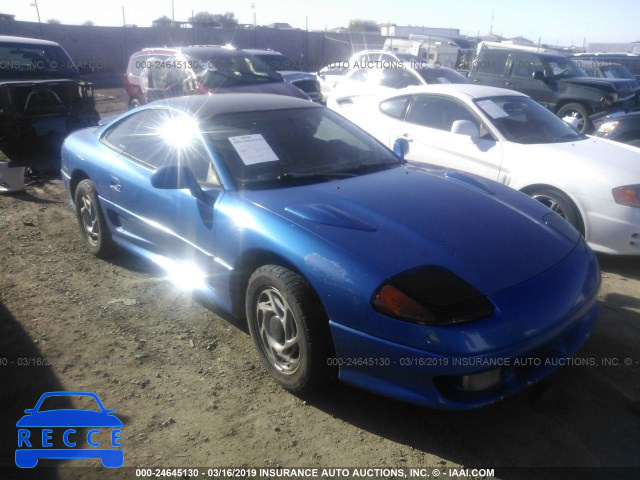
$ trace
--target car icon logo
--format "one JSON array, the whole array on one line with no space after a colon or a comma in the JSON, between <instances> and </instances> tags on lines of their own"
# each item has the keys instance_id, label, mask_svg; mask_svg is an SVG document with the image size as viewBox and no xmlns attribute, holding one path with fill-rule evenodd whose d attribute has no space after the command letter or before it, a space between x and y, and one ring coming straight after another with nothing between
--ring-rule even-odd
<instances>
[{"instance_id":1,"label":"car icon logo","mask_svg":"<svg viewBox=\"0 0 640 480\"><path fill-rule=\"evenodd\" d=\"M26 414L16 424L18 431L18 447L15 452L15 464L21 468L34 468L40 459L88 459L99 458L103 466L109 468L118 468L124 464L124 452L120 444L122 423L114 414L114 410L105 408L97 395L91 392L73 391L57 391L43 394L33 409L24 410ZM68 402L68 397L81 398L83 405L89 404L92 409L78 408L49 408L51 404L62 400Z\"/></svg>"}]
</instances>

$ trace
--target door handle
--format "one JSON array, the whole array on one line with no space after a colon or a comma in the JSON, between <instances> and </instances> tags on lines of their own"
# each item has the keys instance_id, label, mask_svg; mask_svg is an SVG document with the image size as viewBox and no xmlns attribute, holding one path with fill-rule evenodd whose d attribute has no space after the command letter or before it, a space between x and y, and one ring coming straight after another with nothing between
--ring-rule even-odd
<instances>
[{"instance_id":1,"label":"door handle","mask_svg":"<svg viewBox=\"0 0 640 480\"><path fill-rule=\"evenodd\" d=\"M476 78L474 78L472 79L474 83L480 83L480 80Z\"/></svg>"},{"instance_id":2,"label":"door handle","mask_svg":"<svg viewBox=\"0 0 640 480\"><path fill-rule=\"evenodd\" d=\"M121 192L122 188L120 182L118 178L112 175L109 175L109 177L110 183L109 188L117 192Z\"/></svg>"}]
</instances>

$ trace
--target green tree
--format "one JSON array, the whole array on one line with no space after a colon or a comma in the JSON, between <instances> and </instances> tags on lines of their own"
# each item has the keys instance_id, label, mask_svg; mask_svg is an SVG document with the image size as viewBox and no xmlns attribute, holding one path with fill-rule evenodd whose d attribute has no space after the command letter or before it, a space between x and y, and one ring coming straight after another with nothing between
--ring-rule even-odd
<instances>
[{"instance_id":1,"label":"green tree","mask_svg":"<svg viewBox=\"0 0 640 480\"><path fill-rule=\"evenodd\" d=\"M54 18L52 18L45 21L49 24L60 24L62 23L58 20Z\"/></svg>"},{"instance_id":2,"label":"green tree","mask_svg":"<svg viewBox=\"0 0 640 480\"><path fill-rule=\"evenodd\" d=\"M81 25L86 26L93 26L95 25L93 21L89 20L86 21Z\"/></svg>"},{"instance_id":3,"label":"green tree","mask_svg":"<svg viewBox=\"0 0 640 480\"><path fill-rule=\"evenodd\" d=\"M379 30L376 22L372 20L352 19L349 23L349 30L359 32L378 32Z\"/></svg>"},{"instance_id":4,"label":"green tree","mask_svg":"<svg viewBox=\"0 0 640 480\"><path fill-rule=\"evenodd\" d=\"M218 27L229 27L236 26L238 22L233 12L227 12L223 14L212 14L208 12L199 12L189 19L189 22L194 24Z\"/></svg>"},{"instance_id":5,"label":"green tree","mask_svg":"<svg viewBox=\"0 0 640 480\"><path fill-rule=\"evenodd\" d=\"M166 27L171 26L173 22L171 18L170 18L165 15L165 16L160 17L153 21L152 24L153 27Z\"/></svg>"}]
</instances>

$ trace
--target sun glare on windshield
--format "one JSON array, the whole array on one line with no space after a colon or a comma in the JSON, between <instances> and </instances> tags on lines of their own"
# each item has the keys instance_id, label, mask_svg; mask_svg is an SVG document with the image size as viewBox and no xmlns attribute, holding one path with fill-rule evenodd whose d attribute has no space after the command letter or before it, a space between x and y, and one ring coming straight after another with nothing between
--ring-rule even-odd
<instances>
[{"instance_id":1,"label":"sun glare on windshield","mask_svg":"<svg viewBox=\"0 0 640 480\"><path fill-rule=\"evenodd\" d=\"M183 149L193 144L194 141L200 134L197 122L193 119L189 117L169 117L158 128L158 132L163 138L166 144L178 149Z\"/></svg>"}]
</instances>

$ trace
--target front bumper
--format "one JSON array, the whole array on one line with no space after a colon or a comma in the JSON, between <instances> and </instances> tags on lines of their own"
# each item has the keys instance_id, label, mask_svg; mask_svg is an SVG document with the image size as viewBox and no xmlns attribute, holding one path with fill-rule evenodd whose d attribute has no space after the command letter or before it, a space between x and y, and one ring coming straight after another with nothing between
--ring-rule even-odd
<instances>
[{"instance_id":1,"label":"front bumper","mask_svg":"<svg viewBox=\"0 0 640 480\"><path fill-rule=\"evenodd\" d=\"M490 404L543 378L559 367L571 363L570 357L576 352L592 331L598 315L597 295L600 283L599 269L593 253L580 242L579 246L557 266L524 283L489 297L497 309L491 317L471 323L448 327L413 326L413 335L406 328L404 344L396 338L383 338L373 332L356 331L332 319L330 325L337 356L335 362L339 367L339 378L345 382L373 392L415 404L445 409L470 409ZM424 348L415 348L416 338L423 339ZM439 339L439 344L429 345L429 339ZM563 290L555 296L549 289ZM477 374L491 371L482 377ZM589 258L585 266L585 254Z\"/></svg>"},{"instance_id":2,"label":"front bumper","mask_svg":"<svg viewBox=\"0 0 640 480\"><path fill-rule=\"evenodd\" d=\"M586 239L593 250L603 253L621 255L640 255L640 209L617 204L613 200L609 201L590 197L582 197L578 198L582 205L588 205L585 209L585 215Z\"/></svg>"}]
</instances>

